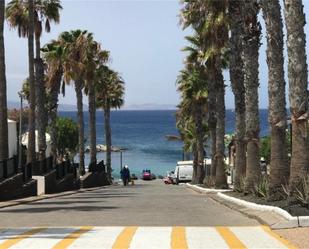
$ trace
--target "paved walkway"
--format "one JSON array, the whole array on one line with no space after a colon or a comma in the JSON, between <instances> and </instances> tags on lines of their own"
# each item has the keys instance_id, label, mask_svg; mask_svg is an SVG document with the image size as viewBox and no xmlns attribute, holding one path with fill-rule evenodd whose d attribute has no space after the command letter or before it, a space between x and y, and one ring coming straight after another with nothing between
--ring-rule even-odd
<instances>
[{"instance_id":1,"label":"paved walkway","mask_svg":"<svg viewBox=\"0 0 309 249\"><path fill-rule=\"evenodd\" d=\"M167 248L176 249L183 249L190 248L194 249L217 248L239 248L293 248L293 246L275 234L267 227L258 226L252 227L91 227L87 226L85 227L47 228L31 228L7 229L0 231L0 249L8 249L6 248L19 249L63 249L67 248L82 249L100 249L104 248L123 249L139 249L143 248L152 249L163 249Z\"/></svg>"}]
</instances>

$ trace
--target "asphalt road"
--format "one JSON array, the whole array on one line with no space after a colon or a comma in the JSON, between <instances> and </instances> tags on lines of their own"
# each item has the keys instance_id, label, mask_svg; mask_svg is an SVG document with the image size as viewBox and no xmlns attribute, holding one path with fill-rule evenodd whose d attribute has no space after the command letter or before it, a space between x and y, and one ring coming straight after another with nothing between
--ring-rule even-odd
<instances>
[{"instance_id":1,"label":"asphalt road","mask_svg":"<svg viewBox=\"0 0 309 249\"><path fill-rule=\"evenodd\" d=\"M64 226L252 226L259 225L257 221L253 220L210 199L203 195L198 194L182 185L164 185L160 179L153 181L136 181L134 186L129 186L125 187L120 185L99 189L94 191L75 194L68 196L58 197L12 207L0 209L0 227L30 227L41 226L45 227Z\"/></svg>"}]
</instances>

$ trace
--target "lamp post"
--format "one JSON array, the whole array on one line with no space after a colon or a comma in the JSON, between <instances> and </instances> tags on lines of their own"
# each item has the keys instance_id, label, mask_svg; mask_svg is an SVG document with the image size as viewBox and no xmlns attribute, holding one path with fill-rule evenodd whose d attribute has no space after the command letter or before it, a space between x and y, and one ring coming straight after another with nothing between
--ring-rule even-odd
<instances>
[{"instance_id":1,"label":"lamp post","mask_svg":"<svg viewBox=\"0 0 309 249\"><path fill-rule=\"evenodd\" d=\"M18 166L20 170L22 167L22 119L23 105L23 101L24 95L21 90L19 93L18 91L19 98L20 96L20 105L19 122L19 149Z\"/></svg>"},{"instance_id":2,"label":"lamp post","mask_svg":"<svg viewBox=\"0 0 309 249\"><path fill-rule=\"evenodd\" d=\"M122 170L122 152L123 152L121 148L120 150L120 173Z\"/></svg>"}]
</instances>

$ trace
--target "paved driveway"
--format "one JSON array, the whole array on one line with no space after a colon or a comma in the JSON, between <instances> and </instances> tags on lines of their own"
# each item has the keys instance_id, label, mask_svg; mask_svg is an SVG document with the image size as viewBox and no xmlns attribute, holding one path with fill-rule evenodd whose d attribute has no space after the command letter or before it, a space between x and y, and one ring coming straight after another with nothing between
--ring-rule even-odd
<instances>
[{"instance_id":1,"label":"paved driveway","mask_svg":"<svg viewBox=\"0 0 309 249\"><path fill-rule=\"evenodd\" d=\"M239 226L258 225L258 222L245 216L218 203L183 186L169 185L164 185L161 180L145 182L137 180L135 185L125 187L120 185L103 188L98 190L49 199L13 207L0 209L0 227L22 227L45 226Z\"/></svg>"}]
</instances>

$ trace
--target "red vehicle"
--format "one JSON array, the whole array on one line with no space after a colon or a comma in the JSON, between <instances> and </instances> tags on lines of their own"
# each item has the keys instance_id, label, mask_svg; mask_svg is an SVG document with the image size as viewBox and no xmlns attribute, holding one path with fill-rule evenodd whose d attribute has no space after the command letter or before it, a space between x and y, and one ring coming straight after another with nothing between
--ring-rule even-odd
<instances>
[{"instance_id":1,"label":"red vehicle","mask_svg":"<svg viewBox=\"0 0 309 249\"><path fill-rule=\"evenodd\" d=\"M146 169L147 170L143 170L142 175L142 179L145 180L152 180L152 175L150 170Z\"/></svg>"}]
</instances>

